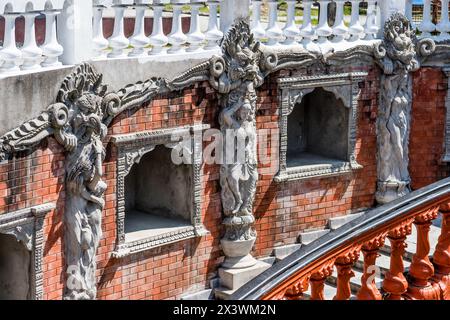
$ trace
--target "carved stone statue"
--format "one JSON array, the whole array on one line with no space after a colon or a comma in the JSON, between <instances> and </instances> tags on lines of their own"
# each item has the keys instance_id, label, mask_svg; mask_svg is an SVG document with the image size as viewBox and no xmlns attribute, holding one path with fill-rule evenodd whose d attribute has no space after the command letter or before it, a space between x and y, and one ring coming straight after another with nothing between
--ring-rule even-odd
<instances>
[{"instance_id":1,"label":"carved stone statue","mask_svg":"<svg viewBox=\"0 0 450 320\"><path fill-rule=\"evenodd\" d=\"M260 44L254 40L247 22L241 19L229 30L222 43L223 57L213 58L211 62L211 74L210 83L219 93L220 98L221 112L219 116L219 122L224 139L224 162L221 166L220 177L222 205L225 217L223 221L226 231L221 243L226 258L222 266L228 268L241 268L253 266L257 261L249 254L256 239L256 233L253 227L255 220L253 214L253 205L258 177L257 164L256 101L256 88L262 85L265 77L277 64L276 56L272 54L265 55L260 49Z\"/></svg>"},{"instance_id":2,"label":"carved stone statue","mask_svg":"<svg viewBox=\"0 0 450 320\"><path fill-rule=\"evenodd\" d=\"M376 197L378 203L386 203L405 195L410 191L410 177L408 169L409 161L409 142L411 115L412 87L412 80L410 73L419 69L420 65L419 58L432 54L435 49L435 45L432 39L423 39L418 41L408 19L400 13L396 13L386 22L384 30L384 41L375 47L375 59L384 72L381 81L381 98L377 124L378 150L377 159L378 183Z\"/></svg>"},{"instance_id":3,"label":"carved stone statue","mask_svg":"<svg viewBox=\"0 0 450 320\"><path fill-rule=\"evenodd\" d=\"M22 151L32 150L46 137L53 135L66 151L66 197L64 215L64 233L66 272L64 299L75 300L95 299L97 294L95 273L96 269L96 253L102 233L101 224L102 210L105 204L103 196L107 186L103 179L103 161L105 154L103 141L107 134L107 127L115 117L124 110L134 108L152 99L155 95L167 90L166 81L162 79L153 79L128 86L116 93L107 93L107 87L102 84L102 76L96 72L90 64L86 63L76 67L75 71L64 80L57 96L56 103L50 106L36 118L29 121L0 137L0 160Z\"/></svg>"}]
</instances>

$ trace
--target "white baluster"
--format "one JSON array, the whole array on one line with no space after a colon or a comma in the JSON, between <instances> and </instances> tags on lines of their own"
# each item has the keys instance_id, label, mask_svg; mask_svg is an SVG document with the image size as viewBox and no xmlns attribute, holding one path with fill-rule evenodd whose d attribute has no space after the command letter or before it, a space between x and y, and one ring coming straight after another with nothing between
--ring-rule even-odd
<instances>
[{"instance_id":1,"label":"white baluster","mask_svg":"<svg viewBox=\"0 0 450 320\"><path fill-rule=\"evenodd\" d=\"M333 36L334 34L333 42L335 43L339 43L343 41L346 37L348 33L348 27L345 25L344 20L344 7L346 0L335 0L336 4L336 15L335 22L333 28Z\"/></svg>"},{"instance_id":2,"label":"white baluster","mask_svg":"<svg viewBox=\"0 0 450 320\"><path fill-rule=\"evenodd\" d=\"M425 0L424 3L423 15L423 19L422 23L418 27L421 32L423 37L427 37L431 36L431 32L435 31L435 27L436 27L434 23L432 23L431 14L431 0Z\"/></svg>"},{"instance_id":3,"label":"white baluster","mask_svg":"<svg viewBox=\"0 0 450 320\"><path fill-rule=\"evenodd\" d=\"M332 1L328 0L321 0L320 3L320 11L319 24L317 28L316 33L319 37L319 41L318 42L322 44L328 42L328 37L332 34L332 30L328 24L328 4Z\"/></svg>"},{"instance_id":4,"label":"white baluster","mask_svg":"<svg viewBox=\"0 0 450 320\"><path fill-rule=\"evenodd\" d=\"M261 23L261 12L262 0L253 0L252 5L252 18L251 29L255 39L260 40L265 37L266 34L264 29Z\"/></svg>"},{"instance_id":5,"label":"white baluster","mask_svg":"<svg viewBox=\"0 0 450 320\"><path fill-rule=\"evenodd\" d=\"M44 67L49 67L60 66L62 62L59 62L58 57L63 54L64 50L62 46L58 42L57 38L56 21L56 16L61 13L58 11L44 11L46 18L46 27L45 42L41 48L43 51L43 55L47 58L40 64Z\"/></svg>"},{"instance_id":6,"label":"white baluster","mask_svg":"<svg viewBox=\"0 0 450 320\"><path fill-rule=\"evenodd\" d=\"M436 26L437 30L441 33L439 38L443 40L448 39L450 38L449 34L450 30L449 11L449 0L441 0L441 19L440 23Z\"/></svg>"},{"instance_id":7,"label":"white baluster","mask_svg":"<svg viewBox=\"0 0 450 320\"><path fill-rule=\"evenodd\" d=\"M379 30L379 27L377 23L377 12L376 4L377 0L367 0L368 4L367 14L367 18L365 27L365 31L366 35L365 40L371 40L375 39L375 37Z\"/></svg>"},{"instance_id":8,"label":"white baluster","mask_svg":"<svg viewBox=\"0 0 450 320\"><path fill-rule=\"evenodd\" d=\"M151 35L149 41L153 48L149 53L151 55L163 54L166 50L164 48L168 43L168 39L165 35L163 31L163 15L162 17L164 5L162 4L153 4L153 30Z\"/></svg>"},{"instance_id":9,"label":"white baluster","mask_svg":"<svg viewBox=\"0 0 450 320\"><path fill-rule=\"evenodd\" d=\"M411 23L412 25L413 23L413 16L412 11L413 7L412 0L406 0L405 9L405 15Z\"/></svg>"},{"instance_id":10,"label":"white baluster","mask_svg":"<svg viewBox=\"0 0 450 320\"><path fill-rule=\"evenodd\" d=\"M319 49L317 45L312 41L315 35L315 31L312 25L311 19L312 3L313 0L303 0L303 4L304 8L303 13L303 22L302 26L300 30L300 34L303 38L302 43L306 50L311 51L318 51Z\"/></svg>"},{"instance_id":11,"label":"white baluster","mask_svg":"<svg viewBox=\"0 0 450 320\"><path fill-rule=\"evenodd\" d=\"M23 14L25 21L24 42L23 46L21 50L24 61L21 67L24 70L31 70L40 68L40 64L42 57L43 52L41 48L39 48L36 42L35 29L35 18L40 14L35 12L27 12Z\"/></svg>"},{"instance_id":12,"label":"white baluster","mask_svg":"<svg viewBox=\"0 0 450 320\"><path fill-rule=\"evenodd\" d=\"M351 0L352 7L351 12L351 20L350 24L349 31L350 36L349 41L356 41L360 39L363 32L364 32L364 28L361 25L359 19L360 18L359 11L359 5L361 1L359 0Z\"/></svg>"},{"instance_id":13,"label":"white baluster","mask_svg":"<svg viewBox=\"0 0 450 320\"><path fill-rule=\"evenodd\" d=\"M208 0L209 12L209 19L208 28L205 35L207 42L205 49L207 50L219 48L218 42L223 38L223 34L219 27L219 23L217 15L218 7L220 1L216 1Z\"/></svg>"},{"instance_id":14,"label":"white baluster","mask_svg":"<svg viewBox=\"0 0 450 320\"><path fill-rule=\"evenodd\" d=\"M0 69L1 72L13 72L19 70L18 64L20 59L22 55L20 50L16 47L15 28L15 24L16 18L20 15L12 13L5 13L3 16L5 20L5 26L3 47L0 53L1 58L4 62Z\"/></svg>"},{"instance_id":15,"label":"white baluster","mask_svg":"<svg viewBox=\"0 0 450 320\"><path fill-rule=\"evenodd\" d=\"M182 53L186 51L183 47L187 40L187 36L183 33L182 26L182 6L184 5L178 3L174 3L173 6L172 30L168 37L169 42L172 46L168 51L168 53Z\"/></svg>"},{"instance_id":16,"label":"white baluster","mask_svg":"<svg viewBox=\"0 0 450 320\"><path fill-rule=\"evenodd\" d=\"M118 58L127 57L124 53L124 49L126 49L129 45L129 40L125 37L124 28L124 12L127 6L119 5L114 5L113 7L115 14L113 35L109 39L109 46L113 49L108 55L108 57L113 58Z\"/></svg>"},{"instance_id":17,"label":"white baluster","mask_svg":"<svg viewBox=\"0 0 450 320\"><path fill-rule=\"evenodd\" d=\"M145 12L148 6L144 4L137 4L135 7L136 14L135 23L134 33L130 39L130 44L134 47L132 51L129 55L131 57L137 57L145 55L144 49L149 43L149 38L145 34Z\"/></svg>"},{"instance_id":18,"label":"white baluster","mask_svg":"<svg viewBox=\"0 0 450 320\"><path fill-rule=\"evenodd\" d=\"M284 44L289 45L294 44L300 36L300 32L298 27L295 21L295 12L296 0L287 0L287 20L285 28L284 27L283 32L286 38Z\"/></svg>"},{"instance_id":19,"label":"white baluster","mask_svg":"<svg viewBox=\"0 0 450 320\"><path fill-rule=\"evenodd\" d=\"M202 45L205 39L205 35L201 32L200 25L199 11L202 6L201 2L193 2L191 5L191 17L190 30L187 36L187 40L190 45L186 51L191 52L202 51Z\"/></svg>"},{"instance_id":20,"label":"white baluster","mask_svg":"<svg viewBox=\"0 0 450 320\"><path fill-rule=\"evenodd\" d=\"M268 44L269 45L273 46L278 44L279 42L283 40L283 32L280 27L279 27L277 22L278 18L277 10L278 2L277 0L269 0L268 4L269 6L269 22L268 27L266 31L266 34L269 39Z\"/></svg>"},{"instance_id":21,"label":"white baluster","mask_svg":"<svg viewBox=\"0 0 450 320\"><path fill-rule=\"evenodd\" d=\"M105 51L108 47L109 43L107 39L105 39L103 31L103 12L105 7L101 5L96 5L98 6L94 6L93 30L93 46L95 57L100 58L106 58L106 53Z\"/></svg>"}]
</instances>

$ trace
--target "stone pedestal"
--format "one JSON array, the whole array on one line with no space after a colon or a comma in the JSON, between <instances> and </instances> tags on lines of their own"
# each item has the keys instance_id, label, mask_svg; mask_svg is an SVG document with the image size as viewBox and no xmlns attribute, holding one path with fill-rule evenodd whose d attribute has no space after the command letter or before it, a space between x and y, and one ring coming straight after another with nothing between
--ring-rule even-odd
<instances>
[{"instance_id":1,"label":"stone pedestal","mask_svg":"<svg viewBox=\"0 0 450 320\"><path fill-rule=\"evenodd\" d=\"M220 284L221 286L215 290L215 295L216 299L226 300L238 289L255 277L266 270L271 267L271 264L257 260L255 264L251 267L240 269L232 269L220 268L219 270Z\"/></svg>"}]
</instances>

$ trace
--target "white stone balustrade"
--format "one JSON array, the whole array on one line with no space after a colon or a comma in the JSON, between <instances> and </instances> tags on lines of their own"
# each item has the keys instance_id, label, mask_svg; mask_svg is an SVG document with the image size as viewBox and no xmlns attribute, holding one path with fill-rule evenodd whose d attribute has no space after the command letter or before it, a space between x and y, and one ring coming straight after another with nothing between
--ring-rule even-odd
<instances>
[{"instance_id":1,"label":"white stone balustrade","mask_svg":"<svg viewBox=\"0 0 450 320\"><path fill-rule=\"evenodd\" d=\"M419 37L430 37L437 41L444 41L450 39L450 28L449 5L449 0L439 0L440 10L440 14L437 15L437 21L433 22L432 13L432 0L424 0L423 7L422 16L422 20L420 24L414 25L418 30L420 32ZM406 0L406 16L412 20L413 16L413 7L412 0Z\"/></svg>"},{"instance_id":2,"label":"white stone balustrade","mask_svg":"<svg viewBox=\"0 0 450 320\"><path fill-rule=\"evenodd\" d=\"M381 22L380 1L394 1L392 0L291 0L284 1L268 0L266 10L268 11L267 16L261 16L263 0L252 0L251 28L255 38L271 46L302 45L307 51L324 51L344 49L357 45L362 41L372 41L380 38ZM328 10L333 2L336 7L335 11ZM334 17L329 15L335 12ZM365 5L361 6L364 1Z\"/></svg>"},{"instance_id":3,"label":"white stone balustrade","mask_svg":"<svg viewBox=\"0 0 450 320\"><path fill-rule=\"evenodd\" d=\"M30 1L18 0L12 1L0 0L0 15L3 16L5 22L3 32L3 44L0 50L0 74L10 74L19 72L22 70L33 70L40 69L44 67L53 67L61 65L59 59L64 50L58 41L58 36L56 26L56 20L62 9L64 4L64 0L36 0ZM46 30L43 43L40 47L37 42L35 25L38 18L45 18ZM19 43L16 37L16 31L17 25L19 19L23 19L25 23L23 27L23 42Z\"/></svg>"},{"instance_id":4,"label":"white stone balustrade","mask_svg":"<svg viewBox=\"0 0 450 320\"><path fill-rule=\"evenodd\" d=\"M96 59L104 59L106 50L109 58L141 57L151 55L182 54L186 52L197 52L219 48L218 44L223 36L218 15L221 0L108 0L99 0L94 2L93 39ZM109 45L106 46L102 28L103 13L105 9L114 10L114 30L112 36L107 39ZM134 33L129 38L125 33L124 23L126 18L131 18L134 23ZM146 34L146 26L148 18L152 19L152 34ZM170 33L164 32L164 28L170 24ZM186 32L186 24L189 24L189 30ZM209 8L208 13L201 8Z\"/></svg>"}]
</instances>

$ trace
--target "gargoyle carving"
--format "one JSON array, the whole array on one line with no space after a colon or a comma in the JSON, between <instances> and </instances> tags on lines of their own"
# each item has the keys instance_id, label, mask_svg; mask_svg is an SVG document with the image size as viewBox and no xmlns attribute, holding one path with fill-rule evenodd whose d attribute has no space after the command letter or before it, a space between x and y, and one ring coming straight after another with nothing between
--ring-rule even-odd
<instances>
[{"instance_id":1,"label":"gargoyle carving","mask_svg":"<svg viewBox=\"0 0 450 320\"><path fill-rule=\"evenodd\" d=\"M410 177L408 169L409 159L409 142L411 115L412 87L412 81L410 73L417 70L420 66L420 59L433 53L435 45L432 39L417 40L415 33L406 17L400 13L396 13L386 22L384 30L384 41L376 46L374 53L377 62L383 71L380 107L377 122L378 152L377 156L378 186L376 197L379 203L386 203L396 199L408 193L410 189Z\"/></svg>"}]
</instances>

